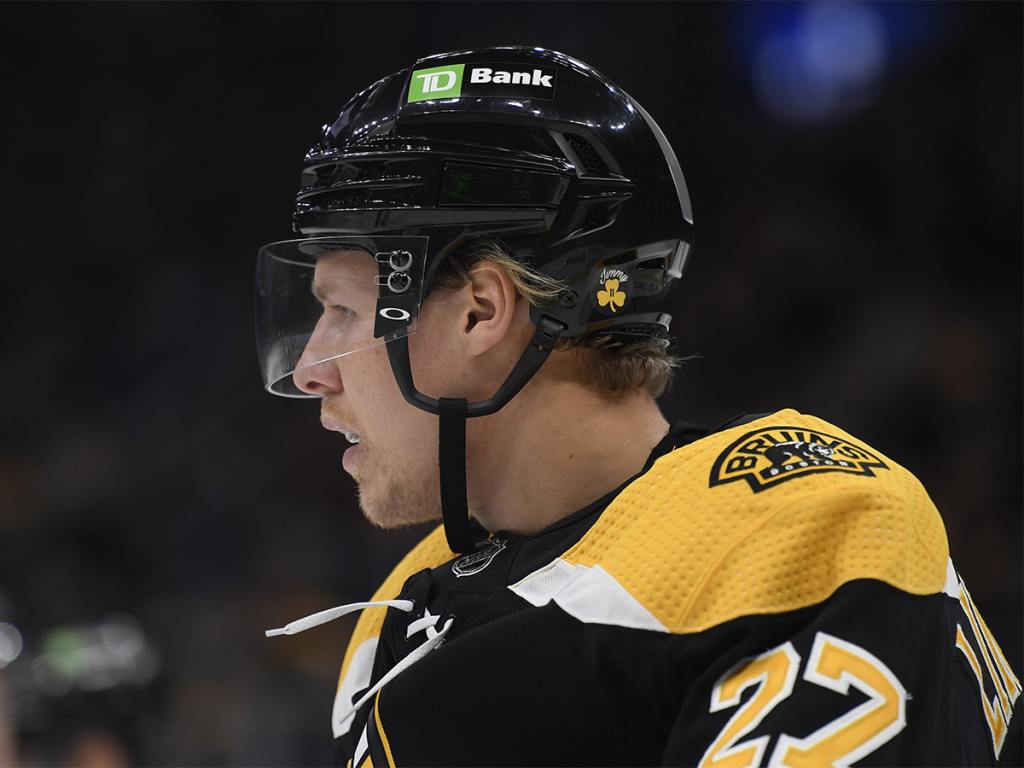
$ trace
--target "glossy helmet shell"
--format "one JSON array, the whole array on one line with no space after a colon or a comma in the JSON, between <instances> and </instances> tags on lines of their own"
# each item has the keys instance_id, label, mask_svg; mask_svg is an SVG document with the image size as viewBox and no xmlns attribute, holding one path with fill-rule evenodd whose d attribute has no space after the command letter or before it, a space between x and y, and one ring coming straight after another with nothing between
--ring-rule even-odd
<instances>
[{"instance_id":1,"label":"glossy helmet shell","mask_svg":"<svg viewBox=\"0 0 1024 768\"><path fill-rule=\"evenodd\" d=\"M338 233L429 235L422 299L429 292L438 264L459 244L481 237L500 239L523 263L566 284L556 303L542 311L567 326L563 336L572 337L596 331L666 338L671 316L665 312L670 285L681 276L693 243L692 211L683 176L671 147L657 124L627 93L591 67L565 54L540 48L520 46L484 48L434 55L381 79L352 97L306 156L294 219L295 231L310 236ZM437 89L455 81L457 72L459 88Z\"/></svg>"}]
</instances>

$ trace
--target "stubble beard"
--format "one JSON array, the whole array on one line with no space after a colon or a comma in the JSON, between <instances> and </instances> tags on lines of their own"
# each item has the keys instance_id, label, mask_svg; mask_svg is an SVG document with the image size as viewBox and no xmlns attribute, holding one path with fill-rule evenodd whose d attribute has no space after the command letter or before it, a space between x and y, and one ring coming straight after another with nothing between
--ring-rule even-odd
<instances>
[{"instance_id":1,"label":"stubble beard","mask_svg":"<svg viewBox=\"0 0 1024 768\"><path fill-rule=\"evenodd\" d=\"M440 480L436 471L428 477L420 477L418 482L407 474L397 477L380 467L375 467L369 478L364 472L360 478L356 478L360 508L366 518L372 525L384 529L395 529L441 519L440 490Z\"/></svg>"}]
</instances>

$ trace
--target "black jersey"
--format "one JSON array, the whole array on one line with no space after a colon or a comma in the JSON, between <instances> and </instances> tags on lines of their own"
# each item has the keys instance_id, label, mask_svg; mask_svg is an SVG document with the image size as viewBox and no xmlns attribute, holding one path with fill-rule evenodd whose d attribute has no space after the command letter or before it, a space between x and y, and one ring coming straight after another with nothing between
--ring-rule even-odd
<instances>
[{"instance_id":1,"label":"black jersey","mask_svg":"<svg viewBox=\"0 0 1024 768\"><path fill-rule=\"evenodd\" d=\"M584 765L819 766L824 765L979 765L1020 763L1020 717L1013 714L1021 686L951 562L942 521L920 482L904 468L833 425L789 409L766 416L739 419L712 433L679 423L654 451L644 470L619 489L537 534L522 537L496 532L473 553L455 557L439 527L408 554L373 598L404 601L367 609L360 618L343 663L332 721L341 766Z\"/></svg>"}]
</instances>

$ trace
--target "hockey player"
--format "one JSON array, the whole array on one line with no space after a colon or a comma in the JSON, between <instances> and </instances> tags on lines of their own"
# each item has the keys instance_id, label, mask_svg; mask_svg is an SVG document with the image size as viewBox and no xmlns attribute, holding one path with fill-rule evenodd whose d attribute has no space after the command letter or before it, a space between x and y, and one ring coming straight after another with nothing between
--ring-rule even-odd
<instances>
[{"instance_id":1,"label":"hockey player","mask_svg":"<svg viewBox=\"0 0 1024 768\"><path fill-rule=\"evenodd\" d=\"M354 611L363 611L345 656L332 718L340 765L975 765L1020 762L1019 682L951 562L942 520L921 484L909 471L843 429L792 409L739 417L713 430L665 422L656 404L676 361L668 351L668 291L681 276L692 248L692 214L683 175L667 139L649 114L618 86L579 60L541 48L509 47L435 55L378 81L352 98L307 156L293 225L301 237L262 248L258 264L259 352L266 387L279 395L320 397L322 425L349 438L343 466L357 481L363 513L381 528L444 519L394 570L370 600L302 618L267 635L292 634Z\"/></svg>"}]
</instances>

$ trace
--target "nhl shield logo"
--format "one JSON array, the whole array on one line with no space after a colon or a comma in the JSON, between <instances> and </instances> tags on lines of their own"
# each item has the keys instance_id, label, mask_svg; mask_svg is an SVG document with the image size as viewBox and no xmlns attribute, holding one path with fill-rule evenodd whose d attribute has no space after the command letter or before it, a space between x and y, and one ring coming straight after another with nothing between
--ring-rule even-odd
<instances>
[{"instance_id":1,"label":"nhl shield logo","mask_svg":"<svg viewBox=\"0 0 1024 768\"><path fill-rule=\"evenodd\" d=\"M842 438L799 427L769 427L747 433L730 445L715 461L710 474L710 487L745 479L753 492L759 492L785 481L819 472L842 472L873 477L875 469L890 469L881 459L866 449Z\"/></svg>"},{"instance_id":2,"label":"nhl shield logo","mask_svg":"<svg viewBox=\"0 0 1024 768\"><path fill-rule=\"evenodd\" d=\"M496 538L488 541L484 547L477 551L459 558L452 565L452 571L458 577L471 576L480 572L486 568L500 552L506 548L507 542L503 539Z\"/></svg>"}]
</instances>

